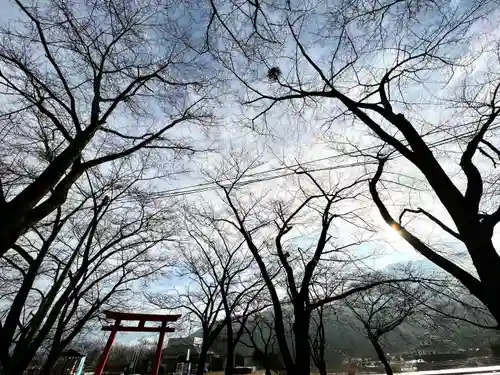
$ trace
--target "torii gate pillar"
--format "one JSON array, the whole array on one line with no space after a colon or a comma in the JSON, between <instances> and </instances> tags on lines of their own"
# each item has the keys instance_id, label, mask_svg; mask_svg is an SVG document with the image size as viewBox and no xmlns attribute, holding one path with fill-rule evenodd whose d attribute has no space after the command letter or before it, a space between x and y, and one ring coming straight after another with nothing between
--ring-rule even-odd
<instances>
[{"instance_id":1,"label":"torii gate pillar","mask_svg":"<svg viewBox=\"0 0 500 375\"><path fill-rule=\"evenodd\" d=\"M94 375L102 375L104 369L109 357L110 350L115 339L117 332L158 332L159 336L155 356L152 367L152 375L158 375L158 372L161 361L161 357L165 335L166 332L174 332L175 329L167 326L167 322L176 322L182 315L164 315L150 314L128 313L106 311L105 314L106 318L115 320L114 324L110 326L103 326L101 330L110 332L107 342L100 357L99 362L95 370ZM123 321L138 321L138 326L123 326L119 324ZM160 327L146 327L145 322L161 322Z\"/></svg>"}]
</instances>

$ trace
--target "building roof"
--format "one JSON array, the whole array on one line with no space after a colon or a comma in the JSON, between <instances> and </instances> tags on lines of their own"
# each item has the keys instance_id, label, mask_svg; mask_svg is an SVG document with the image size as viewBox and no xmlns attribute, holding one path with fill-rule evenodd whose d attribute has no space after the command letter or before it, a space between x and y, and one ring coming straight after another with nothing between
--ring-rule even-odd
<instances>
[{"instance_id":1,"label":"building roof","mask_svg":"<svg viewBox=\"0 0 500 375\"><path fill-rule=\"evenodd\" d=\"M188 337L174 338L169 338L166 346L163 350L163 355L173 356L187 354L188 348L192 354L199 354L199 345L195 345L195 340L199 337L189 336Z\"/></svg>"},{"instance_id":2,"label":"building roof","mask_svg":"<svg viewBox=\"0 0 500 375\"><path fill-rule=\"evenodd\" d=\"M194 343L194 338L192 337L175 337L173 338L169 338L167 344L167 346L186 346L193 345Z\"/></svg>"}]
</instances>

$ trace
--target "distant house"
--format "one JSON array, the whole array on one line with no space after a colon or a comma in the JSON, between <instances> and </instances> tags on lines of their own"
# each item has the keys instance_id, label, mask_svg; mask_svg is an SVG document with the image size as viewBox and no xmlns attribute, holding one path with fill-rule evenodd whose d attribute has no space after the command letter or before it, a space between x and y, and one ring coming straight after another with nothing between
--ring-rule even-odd
<instances>
[{"instance_id":1,"label":"distant house","mask_svg":"<svg viewBox=\"0 0 500 375\"><path fill-rule=\"evenodd\" d=\"M187 337L169 339L166 346L163 351L163 355L162 366L167 373L175 371L176 364L180 362L185 362L188 351L190 351L190 358L189 362L195 366L199 357L200 346L202 341L202 332L200 330ZM208 362L211 371L219 371L224 369L227 358L227 330L224 328L212 346L208 354ZM236 345L234 362L236 366L255 366L253 355L254 349L240 343ZM235 330L239 329L236 323L235 325Z\"/></svg>"},{"instance_id":2,"label":"distant house","mask_svg":"<svg viewBox=\"0 0 500 375\"><path fill-rule=\"evenodd\" d=\"M163 366L166 373L170 373L175 371L177 363L186 362L186 358L189 350L190 354L189 362L195 366L198 360L200 347L197 343L200 338L193 335L191 336L180 338L169 338L166 346L163 350L162 368ZM213 351L209 351L208 356L208 362L221 362L216 358L218 357Z\"/></svg>"},{"instance_id":3,"label":"distant house","mask_svg":"<svg viewBox=\"0 0 500 375\"><path fill-rule=\"evenodd\" d=\"M235 366L255 366L254 360L253 358L254 348L249 347L241 343L241 341L246 342L250 341L245 339L246 333L244 332L241 337L240 342L236 345L234 362ZM225 366L227 354L227 330L225 326L212 346L212 350L216 353L221 355L224 360L223 362ZM236 332L239 328L239 323L233 323L233 331Z\"/></svg>"}]
</instances>

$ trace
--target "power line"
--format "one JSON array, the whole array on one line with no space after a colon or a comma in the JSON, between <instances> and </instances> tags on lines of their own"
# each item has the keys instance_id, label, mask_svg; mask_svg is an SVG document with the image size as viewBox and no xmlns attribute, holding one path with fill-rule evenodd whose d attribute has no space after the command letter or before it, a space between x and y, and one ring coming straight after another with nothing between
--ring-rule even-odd
<instances>
[{"instance_id":1,"label":"power line","mask_svg":"<svg viewBox=\"0 0 500 375\"><path fill-rule=\"evenodd\" d=\"M287 166L271 168L267 170L253 173L245 175L243 180L234 185L240 187L256 183L263 182L286 177L296 174L292 169L319 162L329 160L333 160L348 156L355 156L361 153L373 151L379 149L383 146L379 144L362 149L312 160ZM160 191L152 194L155 198L161 198L182 196L209 191L216 189L219 184L223 185L232 181L228 179L223 181L201 183L192 185ZM471 130L457 135L451 136L429 144L428 147L432 149L475 134L477 130ZM313 173L315 172L337 170L367 165L371 164L366 162L357 162L311 169L307 171ZM439 133L447 132L447 130L436 130L426 134L423 138ZM271 173L279 172L280 171L289 171L289 172L267 176L264 175ZM500 123L488 129L493 130L500 128ZM393 157L392 159L400 158L400 154ZM257 178L262 175L263 177Z\"/></svg>"},{"instance_id":2,"label":"power line","mask_svg":"<svg viewBox=\"0 0 500 375\"><path fill-rule=\"evenodd\" d=\"M332 160L347 156L353 156L357 155L361 152L367 152L379 149L383 145L377 145L339 155L335 155L288 166L268 169L268 170L246 175L244 181L239 182L236 186L244 186L255 183L286 177L295 174L295 172L290 172L282 174L259 178L249 179L251 177L266 174L283 170L289 170L292 168L297 168L301 166L326 160ZM214 190L217 186L217 182L208 182L162 191L157 193L155 197L173 197L198 193ZM472 130L431 143L428 147L431 149L450 143L455 140L464 138L475 134L476 130ZM308 170L313 173L321 171L342 169L351 168L357 166L367 165L367 162L359 162L332 166ZM490 131L500 128L500 124L490 127ZM231 181L230 180L218 181L222 185ZM395 159L403 155L398 155L392 158ZM441 130L432 133L446 132ZM430 135L431 133L426 134Z\"/></svg>"}]
</instances>

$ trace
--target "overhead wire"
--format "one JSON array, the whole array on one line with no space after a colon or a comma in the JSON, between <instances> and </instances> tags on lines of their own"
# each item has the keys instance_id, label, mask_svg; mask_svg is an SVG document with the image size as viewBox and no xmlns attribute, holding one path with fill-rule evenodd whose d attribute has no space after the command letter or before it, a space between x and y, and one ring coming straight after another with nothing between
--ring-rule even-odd
<instances>
[{"instance_id":1,"label":"overhead wire","mask_svg":"<svg viewBox=\"0 0 500 375\"><path fill-rule=\"evenodd\" d=\"M328 160L333 160L356 155L376 150L382 148L381 144L376 145L357 150L329 156L290 165L272 168L262 171L251 173L244 176L243 180L234 185L239 187L286 177L297 174L293 169ZM217 181L213 181L190 185L156 192L148 195L155 198L166 198L182 196L205 192L217 189L218 185L223 185L231 182L230 178ZM367 161L362 161L309 169L306 170L311 173L344 169L367 165ZM431 143L427 146L432 149L475 134L477 130L472 130L445 138ZM447 132L449 129L441 129L427 133L423 138L438 133ZM490 131L500 128L500 123L490 127ZM280 172L281 171L289 171L284 173L267 176L265 175L272 173ZM399 154L391 158L395 160L403 155Z\"/></svg>"}]
</instances>

